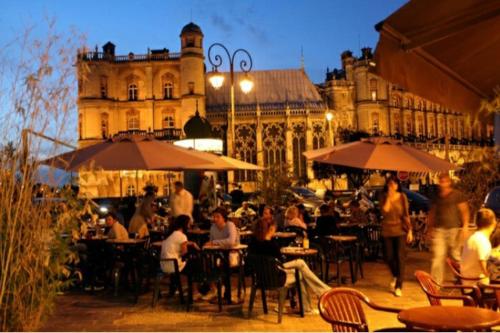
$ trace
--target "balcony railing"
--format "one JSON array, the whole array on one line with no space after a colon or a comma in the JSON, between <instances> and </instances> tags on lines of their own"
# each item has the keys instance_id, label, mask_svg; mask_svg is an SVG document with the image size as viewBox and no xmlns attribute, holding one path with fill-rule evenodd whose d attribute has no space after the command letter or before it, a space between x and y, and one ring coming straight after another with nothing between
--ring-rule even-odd
<instances>
[{"instance_id":1,"label":"balcony railing","mask_svg":"<svg viewBox=\"0 0 500 333\"><path fill-rule=\"evenodd\" d=\"M136 130L120 131L113 136L113 138L122 138L127 137L132 135L145 136L154 136L157 140L172 141L179 140L182 134L182 130L177 128L167 128L163 129L154 130L153 132L149 132L145 130Z\"/></svg>"},{"instance_id":2,"label":"balcony railing","mask_svg":"<svg viewBox=\"0 0 500 333\"><path fill-rule=\"evenodd\" d=\"M136 55L132 53L128 55L120 55L116 56L108 54L101 52L87 52L85 53L79 53L78 56L79 59L85 61L107 61L119 63L124 62L133 62L156 61L160 61L180 59L181 53L168 52L157 54L146 54Z\"/></svg>"}]
</instances>

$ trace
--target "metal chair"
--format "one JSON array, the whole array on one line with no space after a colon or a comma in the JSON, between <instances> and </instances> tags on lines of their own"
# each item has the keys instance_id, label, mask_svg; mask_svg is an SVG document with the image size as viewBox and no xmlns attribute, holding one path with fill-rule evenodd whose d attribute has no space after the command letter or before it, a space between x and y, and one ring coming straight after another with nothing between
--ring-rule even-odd
<instances>
[{"instance_id":1,"label":"metal chair","mask_svg":"<svg viewBox=\"0 0 500 333\"><path fill-rule=\"evenodd\" d=\"M248 258L248 262L251 267L252 273L252 281L249 305L248 314L249 319L251 316L257 289L260 289L262 300L264 313L267 314L268 312L266 295L266 291L271 290L278 290L279 295L278 302L278 323L281 323L285 299L288 292L293 286L286 286L286 273L281 263L275 257L266 256L250 255ZM304 316L304 312L301 293L299 274L298 270L295 270L295 274L296 280L294 285L298 292L300 312L302 317Z\"/></svg>"},{"instance_id":2,"label":"metal chair","mask_svg":"<svg viewBox=\"0 0 500 333\"><path fill-rule=\"evenodd\" d=\"M363 302L373 309L380 311L399 313L401 309L377 305L362 293L354 289L348 288L333 288L321 296L318 307L321 317L326 321L331 324L333 332L368 332L369 330L367 319L363 310L362 303ZM381 331L406 331L404 327L394 329L384 329Z\"/></svg>"},{"instance_id":3,"label":"metal chair","mask_svg":"<svg viewBox=\"0 0 500 333\"><path fill-rule=\"evenodd\" d=\"M167 275L170 277L170 281L171 285L175 284L179 293L180 302L184 305L184 298L181 281L181 277L180 273L177 259L174 258L170 259L160 259L160 265L158 266L158 270L155 276L152 303L152 307L155 307L157 303L160 296L160 286L161 278ZM162 271L161 267L161 263L172 263L174 268L174 272L170 273L166 273Z\"/></svg>"},{"instance_id":4,"label":"metal chair","mask_svg":"<svg viewBox=\"0 0 500 333\"><path fill-rule=\"evenodd\" d=\"M478 286L452 285L441 285L436 282L429 273L419 270L415 271L415 275L422 289L426 294L428 298L429 302L431 306L442 306L441 300L462 300L464 305L465 306L476 306L480 304L481 295ZM470 295L448 295L442 293L442 289L457 290L461 291L466 290L472 291Z\"/></svg>"}]
</instances>

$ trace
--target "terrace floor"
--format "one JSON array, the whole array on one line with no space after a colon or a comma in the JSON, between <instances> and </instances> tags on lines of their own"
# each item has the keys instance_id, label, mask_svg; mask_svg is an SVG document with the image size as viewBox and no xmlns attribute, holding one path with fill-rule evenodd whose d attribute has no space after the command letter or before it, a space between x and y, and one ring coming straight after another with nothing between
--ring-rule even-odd
<instances>
[{"instance_id":1,"label":"terrace floor","mask_svg":"<svg viewBox=\"0 0 500 333\"><path fill-rule=\"evenodd\" d=\"M150 308L152 292L143 294L135 305L130 297L114 297L108 293L92 295L81 292L74 292L58 297L57 305L53 314L42 328L43 331L331 331L330 326L318 315L308 315L304 318L292 313L284 314L282 323L277 325L277 314L271 310L268 315L264 315L258 292L252 318L247 319L247 315L249 292L248 288L244 305L223 306L223 313L218 313L215 305L202 301L196 302L192 311L187 313L177 299L162 297L155 309ZM364 263L365 278L357 281L354 287L363 292L378 304L404 308L428 305L427 299L413 276L413 272L417 269L429 270L431 256L429 252L411 252L407 254L406 281L403 290L403 297L395 298L388 290L390 278L388 269L382 261ZM395 314L378 312L365 307L371 330L387 327L402 327ZM273 309L276 302L271 300L269 308ZM348 287L354 286L348 283Z\"/></svg>"}]
</instances>

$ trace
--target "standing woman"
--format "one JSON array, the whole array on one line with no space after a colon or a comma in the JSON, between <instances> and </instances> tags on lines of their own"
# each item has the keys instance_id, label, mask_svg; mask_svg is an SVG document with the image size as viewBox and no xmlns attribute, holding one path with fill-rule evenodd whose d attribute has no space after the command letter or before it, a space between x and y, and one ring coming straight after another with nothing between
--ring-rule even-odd
<instances>
[{"instance_id":1,"label":"standing woman","mask_svg":"<svg viewBox=\"0 0 500 333\"><path fill-rule=\"evenodd\" d=\"M382 226L382 234L386 259L393 277L390 287L396 297L402 297L402 288L404 273L404 263L406 255L406 243L411 243L413 236L412 232L408 206L409 206L407 198L405 194L401 192L401 186L399 181L394 175L387 179L384 191L385 196L381 202L381 209L383 217Z\"/></svg>"}]
</instances>

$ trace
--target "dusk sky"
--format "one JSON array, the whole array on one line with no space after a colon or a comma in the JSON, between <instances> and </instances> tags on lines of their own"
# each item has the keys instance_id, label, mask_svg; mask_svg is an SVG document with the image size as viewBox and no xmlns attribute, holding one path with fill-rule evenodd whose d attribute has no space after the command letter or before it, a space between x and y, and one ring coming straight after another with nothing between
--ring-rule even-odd
<instances>
[{"instance_id":1,"label":"dusk sky","mask_svg":"<svg viewBox=\"0 0 500 333\"><path fill-rule=\"evenodd\" d=\"M277 0L235 1L197 0L103 1L88 0L84 1L4 1L0 18L0 45L4 45L28 26L35 25L35 30L43 36L44 17L55 18L59 32L73 27L86 35L89 47L93 48L96 44L100 46L111 40L117 47L116 54L145 54L148 48L169 48L173 53L180 50L179 34L183 26L192 20L203 29L205 53L213 42L221 42L232 51L238 48L245 48L252 54L255 70L290 68L300 68L301 48L303 49L306 70L313 82L318 83L323 81L326 68L340 67L340 53L348 48L359 56L359 48L365 46L375 47L378 37L374 25L385 18L407 1L401 0L380 1L364 0L347 1L331 0L314 1L310 0Z\"/></svg>"}]
</instances>

